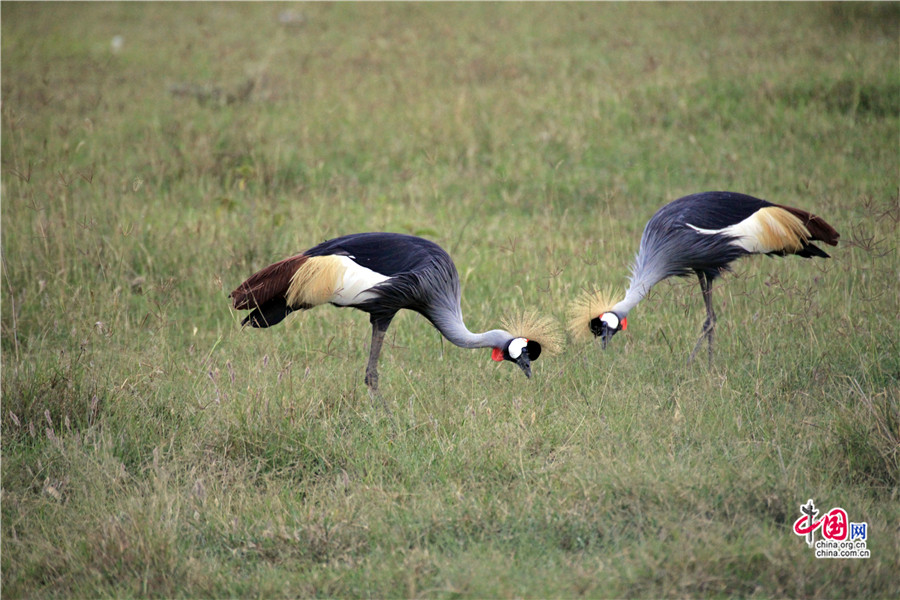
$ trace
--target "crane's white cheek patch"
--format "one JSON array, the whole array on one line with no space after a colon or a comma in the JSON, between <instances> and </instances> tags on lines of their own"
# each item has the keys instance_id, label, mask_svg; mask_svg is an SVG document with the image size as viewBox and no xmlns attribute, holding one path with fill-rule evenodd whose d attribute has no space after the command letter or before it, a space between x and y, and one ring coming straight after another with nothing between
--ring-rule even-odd
<instances>
[{"instance_id":1,"label":"crane's white cheek patch","mask_svg":"<svg viewBox=\"0 0 900 600\"><path fill-rule=\"evenodd\" d=\"M524 338L515 338L510 342L508 347L507 352L512 359L517 360L521 355L523 350L527 345L527 340Z\"/></svg>"},{"instance_id":2,"label":"crane's white cheek patch","mask_svg":"<svg viewBox=\"0 0 900 600\"><path fill-rule=\"evenodd\" d=\"M339 305L353 305L377 297L377 293L368 290L386 281L391 278L360 265L347 256L340 256L339 259L344 267L342 275L338 279L336 288L330 302Z\"/></svg>"},{"instance_id":3,"label":"crane's white cheek patch","mask_svg":"<svg viewBox=\"0 0 900 600\"><path fill-rule=\"evenodd\" d=\"M605 323L610 329L617 330L619 327L619 318L613 313L604 313L600 318L601 322Z\"/></svg>"}]
</instances>

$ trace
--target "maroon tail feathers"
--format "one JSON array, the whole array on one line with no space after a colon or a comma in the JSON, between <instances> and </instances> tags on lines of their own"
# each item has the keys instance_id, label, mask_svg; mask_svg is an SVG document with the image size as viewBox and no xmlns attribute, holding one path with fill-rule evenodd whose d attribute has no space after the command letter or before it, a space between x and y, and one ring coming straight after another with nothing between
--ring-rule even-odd
<instances>
[{"instance_id":1,"label":"maroon tail feathers","mask_svg":"<svg viewBox=\"0 0 900 600\"><path fill-rule=\"evenodd\" d=\"M282 260L266 267L253 275L230 293L235 309L242 310L253 309L265 305L275 298L286 295L292 278L300 266L307 260L307 256L302 254Z\"/></svg>"},{"instance_id":2,"label":"maroon tail feathers","mask_svg":"<svg viewBox=\"0 0 900 600\"><path fill-rule=\"evenodd\" d=\"M811 235L811 240L817 240L833 246L837 245L840 235L833 227L820 217L803 210L782 205L775 205L791 213L800 219Z\"/></svg>"}]
</instances>

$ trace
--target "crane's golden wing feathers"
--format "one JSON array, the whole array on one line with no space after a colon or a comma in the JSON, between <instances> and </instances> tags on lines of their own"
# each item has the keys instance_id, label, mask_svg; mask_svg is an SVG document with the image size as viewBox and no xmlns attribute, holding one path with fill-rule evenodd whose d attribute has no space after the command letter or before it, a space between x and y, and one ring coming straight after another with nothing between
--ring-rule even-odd
<instances>
[{"instance_id":1,"label":"crane's golden wing feathers","mask_svg":"<svg viewBox=\"0 0 900 600\"><path fill-rule=\"evenodd\" d=\"M242 310L252 309L263 305L277 296L283 296L287 291L294 275L308 257L301 254L275 263L261 270L250 277L234 290L230 295L235 309Z\"/></svg>"},{"instance_id":2,"label":"crane's golden wing feathers","mask_svg":"<svg viewBox=\"0 0 900 600\"><path fill-rule=\"evenodd\" d=\"M793 213L777 206L769 206L759 210L743 223L736 227L747 224L746 231L753 231L747 236L751 239L746 241L755 252L782 252L795 253L800 251L810 238L810 233L800 218Z\"/></svg>"},{"instance_id":3,"label":"crane's golden wing feathers","mask_svg":"<svg viewBox=\"0 0 900 600\"><path fill-rule=\"evenodd\" d=\"M338 256L327 255L309 257L296 271L291 278L289 286L285 293L287 304L292 307L310 307L319 305L331 301L345 268Z\"/></svg>"},{"instance_id":4,"label":"crane's golden wing feathers","mask_svg":"<svg viewBox=\"0 0 900 600\"><path fill-rule=\"evenodd\" d=\"M821 218L800 209L777 205L771 205L760 209L743 221L722 230L736 236L735 243L752 253L796 254L804 257L817 256L826 258L829 256L811 242L822 241L831 245L836 245L839 234Z\"/></svg>"},{"instance_id":5,"label":"crane's golden wing feathers","mask_svg":"<svg viewBox=\"0 0 900 600\"><path fill-rule=\"evenodd\" d=\"M820 241L833 246L837 245L840 235L833 227L820 217L804 210L777 204L775 206L789 212L798 218L809 233L810 239Z\"/></svg>"},{"instance_id":6,"label":"crane's golden wing feathers","mask_svg":"<svg viewBox=\"0 0 900 600\"><path fill-rule=\"evenodd\" d=\"M569 308L567 328L574 340L581 342L589 341L594 338L589 325L591 320L612 309L616 302L615 292L611 289L585 292L574 301Z\"/></svg>"},{"instance_id":7,"label":"crane's golden wing feathers","mask_svg":"<svg viewBox=\"0 0 900 600\"><path fill-rule=\"evenodd\" d=\"M541 351L551 355L558 354L562 348L562 337L556 324L551 318L539 315L536 311L527 311L508 319L504 318L501 322L501 326L513 335L537 342L541 347Z\"/></svg>"}]
</instances>

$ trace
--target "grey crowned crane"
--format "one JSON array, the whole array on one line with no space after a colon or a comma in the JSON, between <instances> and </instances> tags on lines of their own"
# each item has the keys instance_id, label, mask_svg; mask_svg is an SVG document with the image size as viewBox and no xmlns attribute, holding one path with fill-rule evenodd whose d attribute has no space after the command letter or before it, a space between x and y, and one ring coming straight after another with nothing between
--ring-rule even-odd
<instances>
[{"instance_id":1,"label":"grey crowned crane","mask_svg":"<svg viewBox=\"0 0 900 600\"><path fill-rule=\"evenodd\" d=\"M457 270L450 256L437 244L421 238L403 234L374 232L348 235L323 242L302 253L268 266L250 277L230 294L235 309L252 311L241 323L257 328L265 328L277 324L293 311L307 309L327 303L342 307L354 307L369 314L372 330L370 353L365 373L365 383L375 393L378 387L377 366L386 331L396 313L402 309L410 309L421 314L452 343L463 348L492 348L492 358L498 362L506 360L517 364L527 377L531 377L531 362L537 359L543 350L553 354L558 350L559 342L550 321L530 313L504 326L516 332L499 329L474 334L464 325L460 303L460 285Z\"/></svg>"},{"instance_id":2,"label":"grey crowned crane","mask_svg":"<svg viewBox=\"0 0 900 600\"><path fill-rule=\"evenodd\" d=\"M627 315L647 294L656 283L669 277L694 274L698 277L707 313L701 334L690 356L691 362L704 339L708 341L710 363L713 355L713 338L716 318L711 299L712 283L721 273L730 270L729 264L744 255L755 254L829 258L828 254L811 242L819 241L836 246L839 233L821 218L803 210L776 204L747 195L729 192L705 192L682 197L662 207L646 224L632 269L629 286L624 299L614 304L610 294L602 292L588 293L577 300L570 309L569 328L575 338L601 337L604 350L612 337L627 326Z\"/></svg>"}]
</instances>

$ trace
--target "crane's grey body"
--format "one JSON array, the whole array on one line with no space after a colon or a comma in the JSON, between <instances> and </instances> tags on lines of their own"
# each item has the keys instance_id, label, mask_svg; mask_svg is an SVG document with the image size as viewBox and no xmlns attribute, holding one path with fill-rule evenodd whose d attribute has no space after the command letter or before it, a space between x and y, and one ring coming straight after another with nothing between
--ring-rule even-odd
<instances>
[{"instance_id":1,"label":"crane's grey body","mask_svg":"<svg viewBox=\"0 0 900 600\"><path fill-rule=\"evenodd\" d=\"M256 327L267 327L279 322L293 310L307 309L324 302L356 308L369 314L372 327L372 338L365 382L374 392L378 386L377 364L387 329L397 312L403 308L423 314L452 344L466 348L494 348L503 352L504 359L516 362L530 378L531 373L528 351L510 357L507 351L511 341L518 337L502 329L496 329L481 333L472 333L463 322L458 273L450 256L438 245L422 238L402 234L373 232L348 235L323 242L301 254L270 266L254 275L232 292L235 308L254 310L243 322ZM539 346L531 345L531 359L538 358Z\"/></svg>"},{"instance_id":2,"label":"crane's grey body","mask_svg":"<svg viewBox=\"0 0 900 600\"><path fill-rule=\"evenodd\" d=\"M716 319L711 300L712 282L730 267L730 263L744 255L762 253L781 256L790 254L828 258L827 254L810 242L816 240L835 245L840 235L821 218L802 210L775 204L747 195L729 192L707 192L683 197L664 206L655 213L645 226L625 297L608 311L616 316L608 322L618 324L611 328L598 317L592 321L591 330L602 337L604 347L631 310L646 296L654 285L669 277L695 274L699 280L707 313L701 335L690 356L692 361L704 338L708 341L710 362L713 354L713 338Z\"/></svg>"},{"instance_id":3,"label":"crane's grey body","mask_svg":"<svg viewBox=\"0 0 900 600\"><path fill-rule=\"evenodd\" d=\"M720 211L720 219L711 222L710 203L720 202L723 196L707 194L696 194L675 201L664 206L648 221L643 232L638 252L635 258L625 299L614 306L612 311L623 318L641 301L656 283L673 276L703 275L710 283L726 269L731 262L749 253L740 247L733 244L735 238L727 234L701 234L694 227L706 229L721 229L729 222L740 216L742 221L745 210L729 218ZM727 198L751 198L740 195L731 194Z\"/></svg>"}]
</instances>

